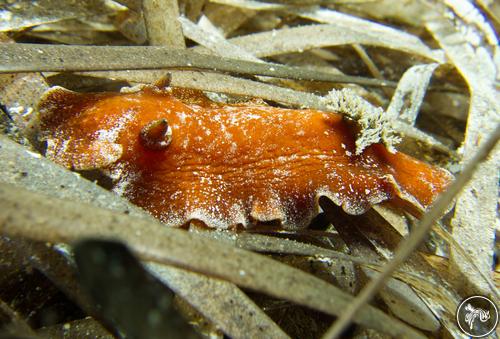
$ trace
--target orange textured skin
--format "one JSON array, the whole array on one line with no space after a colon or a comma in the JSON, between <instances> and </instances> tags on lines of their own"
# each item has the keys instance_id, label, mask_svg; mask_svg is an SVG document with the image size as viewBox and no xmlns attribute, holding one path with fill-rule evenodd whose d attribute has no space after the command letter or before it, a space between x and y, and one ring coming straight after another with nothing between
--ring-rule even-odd
<instances>
[{"instance_id":1,"label":"orange textured skin","mask_svg":"<svg viewBox=\"0 0 500 339\"><path fill-rule=\"evenodd\" d=\"M318 212L317 200L320 195L328 196L349 214L361 214L374 204L386 201L405 206L414 212L426 208L451 180L449 173L400 153L391 154L381 145L371 145L359 156L355 156L355 141L352 127L338 114L317 111L276 108L258 102L230 105L215 103L209 100L200 92L186 89L161 89L151 86L134 93L79 94L59 88L47 93L40 106L40 125L43 137L48 143L47 156L56 162L73 169L105 169L115 180L115 190L168 224L179 226L197 218L209 226L224 228L240 225L248 226L256 222L279 220L285 228L305 227ZM139 141L141 128L151 122L162 118L167 120L172 132L171 143L164 150L150 150Z\"/></svg>"}]
</instances>

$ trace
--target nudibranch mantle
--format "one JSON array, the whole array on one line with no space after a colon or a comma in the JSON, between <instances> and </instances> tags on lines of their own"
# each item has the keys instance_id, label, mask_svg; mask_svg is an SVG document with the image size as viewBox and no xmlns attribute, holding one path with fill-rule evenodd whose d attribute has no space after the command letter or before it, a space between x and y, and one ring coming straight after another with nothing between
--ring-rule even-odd
<instances>
[{"instance_id":1,"label":"nudibranch mantle","mask_svg":"<svg viewBox=\"0 0 500 339\"><path fill-rule=\"evenodd\" d=\"M359 155L355 154L355 128L339 114L308 109L289 109L272 107L256 100L240 104L222 104L211 101L201 92L188 89L147 86L137 91L117 93L77 93L58 87L49 90L42 99L39 109L40 138L47 141L46 156L64 166L77 170L102 169L115 180L114 190L169 225L180 226L197 219L210 227L225 228L241 225L247 227L259 222L280 221L284 228L305 228L319 211L318 198L325 195L350 214L361 214L374 204L387 201L416 213L422 212L451 181L451 176L447 171L426 164L399 152L392 153L380 144L371 145ZM159 136L169 137L160 147L151 147L150 139Z\"/></svg>"}]
</instances>

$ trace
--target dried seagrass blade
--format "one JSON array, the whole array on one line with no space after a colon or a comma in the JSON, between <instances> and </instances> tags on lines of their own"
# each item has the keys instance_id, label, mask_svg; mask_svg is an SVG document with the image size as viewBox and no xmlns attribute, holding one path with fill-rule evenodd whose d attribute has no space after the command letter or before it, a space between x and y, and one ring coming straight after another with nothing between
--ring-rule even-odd
<instances>
[{"instance_id":1,"label":"dried seagrass blade","mask_svg":"<svg viewBox=\"0 0 500 339\"><path fill-rule=\"evenodd\" d=\"M250 62L214 56L199 54L193 51L174 50L165 47L149 46L85 46L26 44L17 43L13 44L0 44L0 73L9 73L43 71L70 71L115 70L189 68L203 69L221 72L233 72L239 74L261 75L294 79L326 81L345 83L359 83L376 86L396 86L394 82L351 76L329 74L300 68L274 64Z\"/></svg>"},{"instance_id":2,"label":"dried seagrass blade","mask_svg":"<svg viewBox=\"0 0 500 339\"><path fill-rule=\"evenodd\" d=\"M173 292L148 272L132 254L125 245L115 241L97 240L82 240L75 245L74 249L76 262L79 272L80 281L83 287L98 306L102 318L107 322L113 325L129 338L163 338L167 335L171 338L201 338L173 307Z\"/></svg>"},{"instance_id":3,"label":"dried seagrass blade","mask_svg":"<svg viewBox=\"0 0 500 339\"><path fill-rule=\"evenodd\" d=\"M168 264L225 279L244 287L313 308L332 315L340 315L352 300L352 296L316 277L273 260L261 255L231 247L218 242L177 229L165 227L159 223L132 217L90 205L57 199L35 193L6 184L0 184L0 201L5 208L0 209L0 225L3 233L10 236L25 236L32 239L56 242L71 242L85 237L116 238L123 240L144 260ZM355 318L359 323L397 337L403 334L411 338L422 338L423 335L411 327L375 308L369 305ZM73 227L67 227L69 221Z\"/></svg>"}]
</instances>

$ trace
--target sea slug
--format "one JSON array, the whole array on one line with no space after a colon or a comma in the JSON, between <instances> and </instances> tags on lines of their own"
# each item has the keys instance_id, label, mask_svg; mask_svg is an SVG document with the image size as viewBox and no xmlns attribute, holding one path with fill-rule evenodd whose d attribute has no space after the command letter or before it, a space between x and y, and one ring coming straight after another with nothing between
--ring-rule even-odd
<instances>
[{"instance_id":1,"label":"sea slug","mask_svg":"<svg viewBox=\"0 0 500 339\"><path fill-rule=\"evenodd\" d=\"M180 226L197 219L210 227L223 228L240 226L248 227L261 222L278 221L285 229L305 227L319 211L318 196L326 196L350 214L361 214L373 205L385 201L416 214L422 213L453 179L446 170L432 166L399 152L391 153L381 144L371 145L359 155L355 155L355 125L338 114L316 110L275 108L259 101L252 101L241 104L222 104L211 101L201 92L189 89L162 87L150 85L136 91L117 93L77 93L56 86L44 95L39 108L39 125L41 138L47 142L46 156L64 166L77 170L102 169L114 179L114 190L169 225Z\"/></svg>"}]
</instances>

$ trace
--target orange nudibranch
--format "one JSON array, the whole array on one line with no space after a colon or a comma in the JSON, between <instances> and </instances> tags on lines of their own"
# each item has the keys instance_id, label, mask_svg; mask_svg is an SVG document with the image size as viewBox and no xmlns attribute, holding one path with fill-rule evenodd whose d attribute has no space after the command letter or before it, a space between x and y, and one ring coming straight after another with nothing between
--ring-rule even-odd
<instances>
[{"instance_id":1,"label":"orange nudibranch","mask_svg":"<svg viewBox=\"0 0 500 339\"><path fill-rule=\"evenodd\" d=\"M197 219L210 227L224 228L249 225L270 221L279 221L284 228L305 227L319 211L318 198L325 195L350 214L361 214L375 204L386 201L414 212L424 211L451 181L452 176L445 170L432 166L399 152L391 153L381 144L371 145L359 155L355 155L355 133L352 125L339 114L308 109L291 109L277 108L255 101L239 104L222 104L211 101L197 90L148 86L135 92L123 93L77 93L57 87L46 93L39 106L41 138L47 142L46 156L60 164L76 170L102 169L114 179L114 190L169 225L180 226Z\"/></svg>"}]
</instances>

